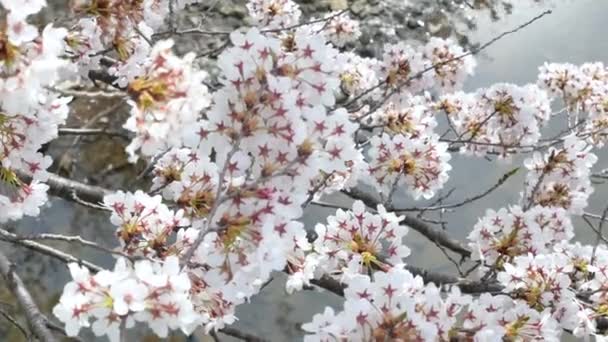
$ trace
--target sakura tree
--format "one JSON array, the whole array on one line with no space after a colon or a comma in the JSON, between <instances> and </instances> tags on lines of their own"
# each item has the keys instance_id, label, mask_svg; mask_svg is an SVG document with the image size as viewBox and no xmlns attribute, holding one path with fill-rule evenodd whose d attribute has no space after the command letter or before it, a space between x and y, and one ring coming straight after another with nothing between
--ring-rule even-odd
<instances>
[{"instance_id":1,"label":"sakura tree","mask_svg":"<svg viewBox=\"0 0 608 342\"><path fill-rule=\"evenodd\" d=\"M135 326L148 328L162 339L177 329L187 336L198 330L217 338L217 331L246 340L264 340L230 326L238 319L234 309L258 294L278 271L287 274L284 295L323 288L345 298L342 310L324 309L302 326L307 341L558 341L565 333L601 340L608 327L608 249L602 234L608 211L597 214L585 211L594 188L593 178L606 178L608 172L595 169L597 153L608 140L608 68L601 63L541 65L536 84L519 85L503 83L463 93L463 82L475 72L475 54L501 38L522 29L550 12L544 13L478 47L469 50L450 39L431 37L420 43L387 42L377 57L363 57L352 47L364 28L348 8L305 19L298 3L291 0L250 0L246 6L251 23L233 31L207 30L203 11L196 26L184 27L173 19L179 12L203 0L80 0L72 2L73 25L36 27L30 21L46 4L46 0L2 0L0 37L0 224L38 215L51 194L104 213L115 228L116 244L110 247L78 237L51 233L24 237L1 228L0 239L64 261L72 277L50 314L41 312L5 253L0 253L0 272L24 310L33 338L53 342L62 334L73 338L86 329L113 342L121 340L122 332ZM65 84L86 85L101 93L118 94L130 107L130 117L122 124L130 162L146 165L140 176L148 185L139 189L108 189L61 177L48 171L53 162L43 147L63 132L106 135L108 131L65 127L76 91L66 90ZM526 175L518 201L489 209L470 230L468 241L457 241L442 229L444 212L458 216L458 209L500 189L516 171L507 173L491 189L479 189L467 198L455 201L442 193L452 170L450 159L456 153L515 165L521 156ZM408 231L414 229L439 246L455 264L459 274L440 273L409 264ZM46 244L55 239L103 251L115 257L115 267L108 269ZM220 38L221 44L208 51L179 52L181 38L188 36ZM331 207L335 213L309 227L303 223L304 211L309 206ZM573 240L582 217L597 234L597 244L586 245ZM410 203L432 200L432 205L403 207L395 201L397 191L407 193ZM330 201L332 193L349 197L353 205L344 207ZM545 134L549 124L564 128L557 135ZM215 61L212 67L200 62L202 58Z\"/></svg>"}]
</instances>

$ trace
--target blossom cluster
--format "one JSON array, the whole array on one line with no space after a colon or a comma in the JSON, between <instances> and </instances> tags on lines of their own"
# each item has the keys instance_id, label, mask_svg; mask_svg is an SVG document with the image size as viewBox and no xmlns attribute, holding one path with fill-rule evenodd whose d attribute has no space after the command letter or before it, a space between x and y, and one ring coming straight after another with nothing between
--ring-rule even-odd
<instances>
[{"instance_id":1,"label":"blossom cluster","mask_svg":"<svg viewBox=\"0 0 608 342\"><path fill-rule=\"evenodd\" d=\"M80 72L84 75L90 70L99 68L100 64L109 65L109 73L117 77L116 84L122 87L126 87L128 83L141 74L151 51L151 40L154 33L160 29L171 12L183 9L188 5L199 2L199 0L187 0L173 1L169 0L137 1L109 0L105 1L91 0L79 0L72 3L72 10L79 18L78 22L71 28L65 39L70 57L79 67ZM115 59L104 56L109 50L115 54Z\"/></svg>"},{"instance_id":2,"label":"blossom cluster","mask_svg":"<svg viewBox=\"0 0 608 342\"><path fill-rule=\"evenodd\" d=\"M462 294L456 285L451 290L438 288L432 283L425 284L422 278L409 272L406 266L398 264L387 270L381 270L369 275L355 274L345 278L345 303L342 311L336 312L328 306L324 312L314 316L312 321L302 326L307 333L305 341L354 340L393 340L448 341L454 339L485 341L518 340L527 341L560 341L564 328L578 337L590 336L597 333L598 320L606 317L606 247L595 248L565 242L556 245L553 251L538 255L526 254L517 256L504 264L504 270L498 272L496 278L501 290L499 294L484 293L475 297Z\"/></svg>"},{"instance_id":3,"label":"blossom cluster","mask_svg":"<svg viewBox=\"0 0 608 342\"><path fill-rule=\"evenodd\" d=\"M587 200L593 191L590 178L591 168L596 162L598 158L591 150L593 146L578 138L574 133L565 138L562 148L551 148L544 154L536 152L532 157L525 160L524 164L529 171L526 178L524 191L522 195L522 201L547 207L560 207L566 209L569 213L580 215L587 205Z\"/></svg>"},{"instance_id":4,"label":"blossom cluster","mask_svg":"<svg viewBox=\"0 0 608 342\"><path fill-rule=\"evenodd\" d=\"M549 310L535 310L524 302L511 299L507 296L493 296L486 293L475 299L468 295L464 295L455 287L445 295L440 295L441 289L431 283L425 285L421 276L414 276L401 265L397 265L386 272L377 272L373 274L373 279L366 275L358 275L350 280L345 291L344 311L336 313L329 307L322 313L314 316L311 322L303 325L303 329L309 333L304 340L309 341L355 340L360 341L390 340L395 341L447 341L460 338L479 341L530 340L559 341L562 332Z\"/></svg>"},{"instance_id":5,"label":"blossom cluster","mask_svg":"<svg viewBox=\"0 0 608 342\"><path fill-rule=\"evenodd\" d=\"M569 216L567 212L561 208L536 206L525 211L520 206L513 206L509 208L502 208L498 211L488 210L485 216L479 219L469 236L475 259L481 260L485 266L502 269L505 263L510 261L517 256L530 254L537 255L550 251L553 245L561 241L570 240L574 235L574 229Z\"/></svg>"},{"instance_id":6,"label":"blossom cluster","mask_svg":"<svg viewBox=\"0 0 608 342\"><path fill-rule=\"evenodd\" d=\"M449 161L451 156L447 151L448 143L441 143L438 136L434 134L418 138L413 138L400 134L391 137L386 133L379 137L377 136L372 137L370 151L369 172L373 177L375 184L381 192L389 195L398 187L405 185L409 193L416 199L423 197L427 199L433 197L436 191L442 188L448 178L448 172L451 168Z\"/></svg>"},{"instance_id":7,"label":"blossom cluster","mask_svg":"<svg viewBox=\"0 0 608 342\"><path fill-rule=\"evenodd\" d=\"M298 24L302 13L297 3L291 0L252 0L247 3L247 8L251 16L259 26L272 29L283 28Z\"/></svg>"},{"instance_id":8,"label":"blossom cluster","mask_svg":"<svg viewBox=\"0 0 608 342\"><path fill-rule=\"evenodd\" d=\"M46 171L52 162L51 158L38 152L42 145L57 137L57 128L67 119L69 98L61 97L48 89L58 82L62 73L67 70L68 64L59 57L64 49L63 39L67 33L66 29L56 28L49 24L42 31L27 22L28 16L36 13L45 5L45 1L36 1L23 5L21 1L5 1L0 2L4 8L0 30L0 132L0 222L19 219L24 215L37 216L40 208L47 200L46 193L48 186L43 183L49 177ZM23 173L31 175L31 180L24 180Z\"/></svg>"},{"instance_id":9,"label":"blossom cluster","mask_svg":"<svg viewBox=\"0 0 608 342\"><path fill-rule=\"evenodd\" d=\"M319 35L311 35L304 29L295 29L289 36L281 37L254 28L244 32L233 32L230 37L233 47L226 49L219 58L222 87L206 99L206 89L201 82L204 74L192 66L192 57L176 58L170 51L170 43L161 41L153 47L148 61L143 63L141 72L127 84L132 99L133 115L126 126L138 133L130 151L140 148L145 156L161 153L154 170L153 190L163 195L152 197L141 192L113 194L106 197L105 204L112 212L112 222L116 225L123 252L163 262L174 255L181 258L182 272L191 280L188 295L198 322L208 329L218 329L235 321L234 308L257 293L273 271L281 271L288 265L301 265L310 246L301 223L294 221L302 215L301 205L307 200L311 188L318 180L337 173L344 183L350 181L354 163L362 161L361 153L354 147L353 134L357 128L344 109L329 110L335 103L335 95L340 85L339 72L334 63L338 53ZM203 116L198 113L210 102L211 106ZM163 204L163 200L174 203L175 211Z\"/></svg>"},{"instance_id":10,"label":"blossom cluster","mask_svg":"<svg viewBox=\"0 0 608 342\"><path fill-rule=\"evenodd\" d=\"M120 341L120 332L123 327L133 327L136 322L147 322L156 334L161 337L167 337L169 330L178 329L189 335L199 323L200 316L196 315L188 295L191 285L188 275L180 271L178 258L173 256L165 259L163 263L141 260L131 265L124 259L119 259L113 271L102 271L91 275L89 270L76 264L69 265L71 275L73 280L66 285L60 301L53 310L56 317L66 324L66 332L68 336L76 336L81 328L90 326L93 319L92 330L97 337L107 335L111 342Z\"/></svg>"},{"instance_id":11,"label":"blossom cluster","mask_svg":"<svg viewBox=\"0 0 608 342\"><path fill-rule=\"evenodd\" d=\"M463 84L466 77L472 74L476 65L475 60L458 45L450 39L432 38L426 45L415 47L401 43L385 46L383 57L376 70L381 80L388 86L382 96L397 94L390 98L398 102L402 98L407 99L411 94L415 95L425 90L436 89L440 91L449 91L458 90Z\"/></svg>"},{"instance_id":12,"label":"blossom cluster","mask_svg":"<svg viewBox=\"0 0 608 342\"><path fill-rule=\"evenodd\" d=\"M584 123L580 136L586 138L591 143L601 148L606 142L608 135L608 106L605 99L608 95L608 68L601 62L586 63L579 66L568 64L547 63L541 67L538 79L539 85L543 87L553 96L561 98L571 116L569 117L570 125L577 125Z\"/></svg>"},{"instance_id":13,"label":"blossom cluster","mask_svg":"<svg viewBox=\"0 0 608 342\"><path fill-rule=\"evenodd\" d=\"M541 134L540 130L550 118L551 114L550 100L546 93L535 85L518 86L511 84L496 84L486 89L479 89L474 93L464 93L460 92L446 95L441 98L437 105L439 109L446 113L457 135L457 142L462 144L461 151L478 155L484 155L490 152L494 152L504 157L517 152L517 148L534 146L539 141Z\"/></svg>"},{"instance_id":14,"label":"blossom cluster","mask_svg":"<svg viewBox=\"0 0 608 342\"><path fill-rule=\"evenodd\" d=\"M375 71L378 60L371 58L365 58L350 52L344 52L337 56L336 62L338 70L340 82L340 90L347 96L359 96L364 92L372 88L378 84L378 76Z\"/></svg>"},{"instance_id":15,"label":"blossom cluster","mask_svg":"<svg viewBox=\"0 0 608 342\"><path fill-rule=\"evenodd\" d=\"M116 234L121 244L121 249L128 254L134 256L145 256L152 255L158 258L163 259L171 255L179 256L192 244L199 231L193 228L188 228L189 220L185 217L183 209L176 212L169 209L165 204L161 203L162 199L159 195L152 197L141 191L133 193L125 193L120 191L104 198L104 205L113 212L109 220L118 227ZM176 236L175 240L170 243L169 238Z\"/></svg>"},{"instance_id":16,"label":"blossom cluster","mask_svg":"<svg viewBox=\"0 0 608 342\"><path fill-rule=\"evenodd\" d=\"M358 274L366 274L375 269L389 269L393 265L403 263L405 258L410 254L409 248L403 244L403 239L408 231L407 227L399 225L402 218L386 211L382 205L378 206L376 215L366 210L362 201L356 201L351 210L345 211L339 208L335 215L327 217L327 224L316 224L315 231L317 236L312 245L312 251L307 255L304 265L301 269L292 268L293 274L289 276L294 279L291 283L296 284L296 279L303 279L296 288L301 289L301 286L314 276L327 275L340 279Z\"/></svg>"},{"instance_id":17,"label":"blossom cluster","mask_svg":"<svg viewBox=\"0 0 608 342\"><path fill-rule=\"evenodd\" d=\"M339 13L330 13L329 16L331 19L323 24L323 33L328 37L326 39L338 47L343 47L348 43L356 41L362 34L359 26L359 22L350 18L347 14Z\"/></svg>"},{"instance_id":18,"label":"blossom cluster","mask_svg":"<svg viewBox=\"0 0 608 342\"><path fill-rule=\"evenodd\" d=\"M136 133L135 137L127 148L131 158L136 158L136 150L141 149L142 154L146 156L152 156L171 148L183 146L183 142L181 138L189 127L196 124L202 110L210 105L210 98L207 94L207 87L202 83L207 74L203 71L194 69L192 64L196 54L191 53L180 59L171 52L173 41L161 41L153 47L146 63L142 63L142 73L128 84L128 91L132 98L130 102L131 108L131 115L124 127Z\"/></svg>"},{"instance_id":19,"label":"blossom cluster","mask_svg":"<svg viewBox=\"0 0 608 342\"><path fill-rule=\"evenodd\" d=\"M424 285L422 277L414 276L401 265L397 265L386 272L374 272L373 279L366 275L357 275L348 280L348 286L345 291L344 310L336 314L330 307L326 308L324 313L315 315L312 322L303 325L303 329L309 333L304 340L310 341L350 340L357 341L375 340L412 341L448 340L452 327L456 322L463 307L470 300L468 296L462 296L456 288L444 298L440 295L440 289L433 284Z\"/></svg>"}]
</instances>

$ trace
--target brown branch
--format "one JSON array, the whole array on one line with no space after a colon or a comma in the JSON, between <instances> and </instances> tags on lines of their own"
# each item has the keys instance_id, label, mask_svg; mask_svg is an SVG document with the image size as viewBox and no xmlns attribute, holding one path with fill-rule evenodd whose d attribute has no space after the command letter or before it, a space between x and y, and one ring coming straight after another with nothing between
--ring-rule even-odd
<instances>
[{"instance_id":1,"label":"brown branch","mask_svg":"<svg viewBox=\"0 0 608 342\"><path fill-rule=\"evenodd\" d=\"M230 326L227 326L218 331L224 334L244 341L251 342L263 342L268 341L264 339L248 333L242 331Z\"/></svg>"},{"instance_id":2,"label":"brown branch","mask_svg":"<svg viewBox=\"0 0 608 342\"><path fill-rule=\"evenodd\" d=\"M0 240L22 246L36 252L59 260L65 263L76 263L86 267L92 271L97 272L101 271L102 268L88 261L75 257L72 255L51 247L47 245L38 243L30 240L24 240L15 234L3 229L0 229Z\"/></svg>"},{"instance_id":3,"label":"brown branch","mask_svg":"<svg viewBox=\"0 0 608 342\"><path fill-rule=\"evenodd\" d=\"M606 206L599 221L599 227L597 233L597 237L596 242L593 248L591 257L590 262L590 264L593 264L596 256L597 249L603 237L603 229L604 223L608 214L608 206Z\"/></svg>"},{"instance_id":4,"label":"brown branch","mask_svg":"<svg viewBox=\"0 0 608 342\"><path fill-rule=\"evenodd\" d=\"M502 286L494 282L472 281L462 279L452 275L436 272L434 272L414 266L408 265L405 268L415 276L420 276L426 284L433 283L438 286L446 285L449 286L458 286L463 293L474 294L488 292L499 292L502 290ZM330 276L325 275L319 279L312 279L310 283L327 290L339 296L344 296L345 285Z\"/></svg>"},{"instance_id":5,"label":"brown branch","mask_svg":"<svg viewBox=\"0 0 608 342\"><path fill-rule=\"evenodd\" d=\"M450 237L445 231L438 229L427 224L421 220L412 216L406 216L402 223L403 223L426 237L430 240L439 244L464 257L470 257L471 253L470 249L463 243Z\"/></svg>"},{"instance_id":6,"label":"brown branch","mask_svg":"<svg viewBox=\"0 0 608 342\"><path fill-rule=\"evenodd\" d=\"M127 140L131 139L126 132L115 131L109 130L102 128L78 128L64 127L58 129L58 134L61 136L73 135L84 136L92 136L105 135L111 137L119 137Z\"/></svg>"},{"instance_id":7,"label":"brown branch","mask_svg":"<svg viewBox=\"0 0 608 342\"><path fill-rule=\"evenodd\" d=\"M90 185L63 177L50 173L48 180L44 182L49 186L49 192L51 195L63 198L67 200L77 202L78 199L92 203L103 203L103 197L113 192L101 187ZM31 181L31 176L21 171L15 170L21 180L27 182Z\"/></svg>"},{"instance_id":8,"label":"brown branch","mask_svg":"<svg viewBox=\"0 0 608 342\"><path fill-rule=\"evenodd\" d=\"M121 90L125 90L125 88L120 87L114 83L117 81L118 77L111 75L107 72L104 70L91 70L87 73L89 78L94 84L97 80L111 86L116 89Z\"/></svg>"},{"instance_id":9,"label":"brown branch","mask_svg":"<svg viewBox=\"0 0 608 342\"><path fill-rule=\"evenodd\" d=\"M23 310L30 326L33 332L38 339L43 342L53 342L57 341L46 325L47 318L41 313L23 282L16 272L14 266L6 256L0 251L0 271L9 289L15 296Z\"/></svg>"},{"instance_id":10,"label":"brown branch","mask_svg":"<svg viewBox=\"0 0 608 342\"><path fill-rule=\"evenodd\" d=\"M0 310L0 315L2 316L8 321L12 324L22 333L26 340L30 340L29 332L12 316L8 313L1 309Z\"/></svg>"},{"instance_id":11,"label":"brown branch","mask_svg":"<svg viewBox=\"0 0 608 342\"><path fill-rule=\"evenodd\" d=\"M100 245L92 241L84 239L80 236L76 235L75 236L55 234L45 233L40 234L20 236L15 235L16 239L23 241L30 240L28 241L43 240L56 241L60 241L79 244L79 245L105 252L105 253L117 255L133 261L139 259L139 258L125 253L119 250L114 250Z\"/></svg>"}]
</instances>

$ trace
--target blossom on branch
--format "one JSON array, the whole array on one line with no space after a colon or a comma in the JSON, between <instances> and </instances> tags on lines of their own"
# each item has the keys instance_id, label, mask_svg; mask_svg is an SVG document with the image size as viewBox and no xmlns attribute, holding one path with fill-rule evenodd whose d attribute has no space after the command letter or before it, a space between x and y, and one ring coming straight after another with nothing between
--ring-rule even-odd
<instances>
[{"instance_id":1,"label":"blossom on branch","mask_svg":"<svg viewBox=\"0 0 608 342\"><path fill-rule=\"evenodd\" d=\"M368 172L373 178L373 182L385 194L390 194L397 186L405 186L408 193L415 199L422 197L426 199L433 197L437 191L441 189L448 178L448 173L451 169L449 162L451 156L447 152L447 144L438 141L438 136L434 134L416 138L412 138L399 134L392 137L385 133L381 137L375 136L371 139L371 147L369 151L370 160Z\"/></svg>"},{"instance_id":2,"label":"blossom on branch","mask_svg":"<svg viewBox=\"0 0 608 342\"><path fill-rule=\"evenodd\" d=\"M40 212L39 208L47 202L46 192L49 187L43 183L49 177L46 171L53 161L38 151L42 146L57 137L58 126L67 119L69 98L62 98L48 89L60 81L60 73L68 68L68 63L60 58L65 46L62 40L66 35L66 30L47 25L40 34L38 29L25 21L28 15L36 13L45 5L45 1L29 1L25 3L6 0L2 2L6 23L0 30L0 72L2 76L0 83L0 222L21 219L24 215L37 216ZM28 182L19 175L24 173L31 175L32 179Z\"/></svg>"}]
</instances>

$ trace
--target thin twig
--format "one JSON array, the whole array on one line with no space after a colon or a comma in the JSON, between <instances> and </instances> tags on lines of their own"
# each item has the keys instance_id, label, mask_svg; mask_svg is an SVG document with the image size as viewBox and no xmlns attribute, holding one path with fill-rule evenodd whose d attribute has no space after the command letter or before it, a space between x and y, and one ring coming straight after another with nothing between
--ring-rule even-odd
<instances>
[{"instance_id":1,"label":"thin twig","mask_svg":"<svg viewBox=\"0 0 608 342\"><path fill-rule=\"evenodd\" d=\"M597 239L592 251L591 259L590 260L590 264L594 265L593 264L595 260L596 252L599 245L602 240L603 236L603 231L604 223L608 214L608 207L607 205L603 211L603 212L599 222L599 228L597 232Z\"/></svg>"},{"instance_id":2,"label":"thin twig","mask_svg":"<svg viewBox=\"0 0 608 342\"><path fill-rule=\"evenodd\" d=\"M110 254L112 254L133 260L136 259L131 255L130 255L118 250L114 250L100 245L92 241L87 240L77 235L73 236L47 233L43 233L41 234L37 234L21 236L16 235L16 239L21 240L27 240L34 241L41 240L56 241L60 241L72 243L76 243L82 246L89 247Z\"/></svg>"},{"instance_id":3,"label":"thin twig","mask_svg":"<svg viewBox=\"0 0 608 342\"><path fill-rule=\"evenodd\" d=\"M268 340L266 340L251 334L242 331L235 328L231 326L227 326L220 330L221 334L222 333L241 340L249 342L264 342Z\"/></svg>"},{"instance_id":4,"label":"thin twig","mask_svg":"<svg viewBox=\"0 0 608 342\"><path fill-rule=\"evenodd\" d=\"M384 104L390 97L399 92L401 88L407 85L411 81L419 78L426 73L439 67L479 53L501 39L509 35L517 32L545 16L552 13L552 10L547 10L538 15L526 22L511 30L505 31L497 36L476 48L472 49L469 51L454 57L432 65L409 77L403 82L399 84L384 96L384 98L374 105L370 107L366 114L362 116L364 118L374 112ZM362 93L363 96L380 87L388 83L385 79ZM350 100L347 104L349 105L354 102ZM355 100L361 98L359 95Z\"/></svg>"},{"instance_id":5,"label":"thin twig","mask_svg":"<svg viewBox=\"0 0 608 342\"><path fill-rule=\"evenodd\" d=\"M426 207L415 207L399 209L394 209L394 211L399 212L427 211L432 211L452 209L460 207L478 200L488 195L498 188L504 184L507 180L518 172L519 168L516 168L504 174L493 186L481 193L471 197L465 199L460 202L456 203L443 205Z\"/></svg>"},{"instance_id":6,"label":"thin twig","mask_svg":"<svg viewBox=\"0 0 608 342\"><path fill-rule=\"evenodd\" d=\"M583 215L582 218L586 223L597 235L603 242L608 244L608 238L604 237L599 231L593 224L589 219L589 216L585 215Z\"/></svg>"},{"instance_id":7,"label":"thin twig","mask_svg":"<svg viewBox=\"0 0 608 342\"><path fill-rule=\"evenodd\" d=\"M90 262L79 258L44 244L29 240L24 240L15 234L4 229L0 229L0 240L22 246L36 252L52 257L65 263L76 263L85 267L94 272L98 272L102 270L101 267Z\"/></svg>"},{"instance_id":8,"label":"thin twig","mask_svg":"<svg viewBox=\"0 0 608 342\"><path fill-rule=\"evenodd\" d=\"M22 333L26 340L30 340L29 332L13 317L8 313L1 309L0 310L0 314L12 324Z\"/></svg>"},{"instance_id":9,"label":"thin twig","mask_svg":"<svg viewBox=\"0 0 608 342\"><path fill-rule=\"evenodd\" d=\"M114 131L108 130L104 128L80 128L64 127L58 129L58 134L61 136L73 135L82 136L93 136L104 135L112 137L118 137L122 138L126 140L130 140L131 139L126 132Z\"/></svg>"},{"instance_id":10,"label":"thin twig","mask_svg":"<svg viewBox=\"0 0 608 342\"><path fill-rule=\"evenodd\" d=\"M445 231L435 228L422 221L421 219L408 215L400 222L415 230L430 240L435 241L445 247L459 254L463 257L469 257L471 254L471 250L461 242L450 237L448 235ZM361 200L369 207L375 210L380 201L370 194L358 188L354 188L342 192L352 198ZM390 211L394 211L393 207L387 207L386 210Z\"/></svg>"},{"instance_id":11,"label":"thin twig","mask_svg":"<svg viewBox=\"0 0 608 342\"><path fill-rule=\"evenodd\" d=\"M46 317L41 313L23 282L16 272L15 267L5 255L0 250L0 271L9 289L14 295L23 310L34 335L42 342L53 342L57 341L46 325Z\"/></svg>"}]
</instances>

